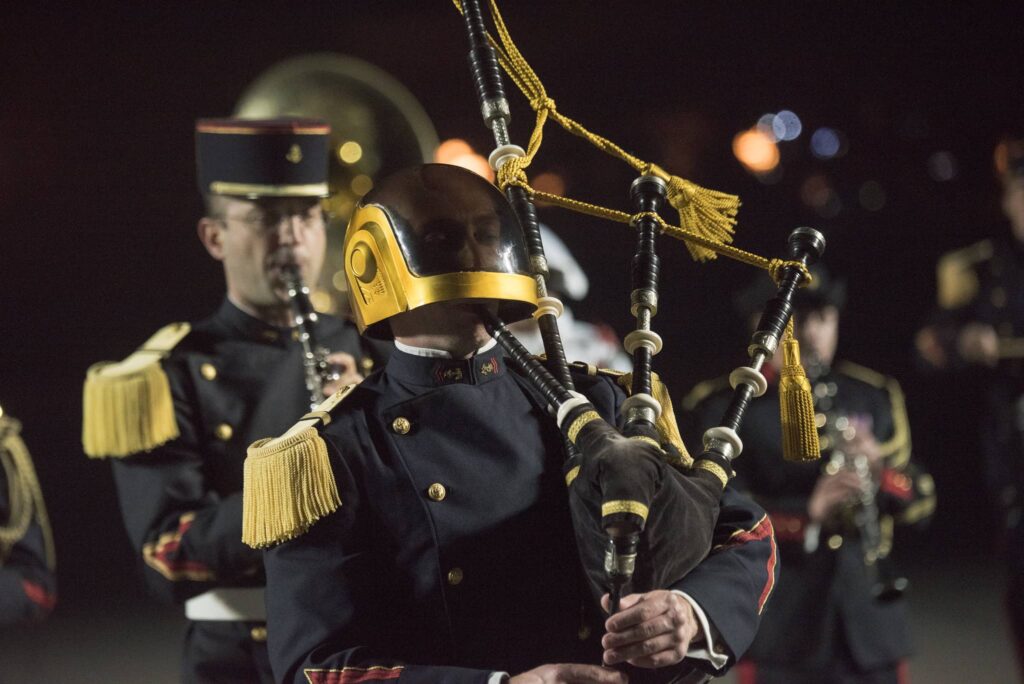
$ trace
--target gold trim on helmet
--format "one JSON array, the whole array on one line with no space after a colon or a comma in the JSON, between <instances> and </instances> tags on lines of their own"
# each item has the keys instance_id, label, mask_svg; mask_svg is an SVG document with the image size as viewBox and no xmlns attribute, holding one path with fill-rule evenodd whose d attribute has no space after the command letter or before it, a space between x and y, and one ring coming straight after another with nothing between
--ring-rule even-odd
<instances>
[{"instance_id":1,"label":"gold trim on helmet","mask_svg":"<svg viewBox=\"0 0 1024 684\"><path fill-rule=\"evenodd\" d=\"M328 186L326 182L309 184L291 185L254 184L219 181L212 181L209 189L211 193L219 195L232 195L252 197L256 196L285 197L326 197L328 193Z\"/></svg>"},{"instance_id":2,"label":"gold trim on helmet","mask_svg":"<svg viewBox=\"0 0 1024 684\"><path fill-rule=\"evenodd\" d=\"M344 244L344 265L350 300L360 332L395 315L427 304L464 299L488 299L527 305L525 317L536 307L536 283L529 275L486 271L463 271L418 277L410 271L396 238L388 215L379 205L358 206L350 221Z\"/></svg>"}]
</instances>

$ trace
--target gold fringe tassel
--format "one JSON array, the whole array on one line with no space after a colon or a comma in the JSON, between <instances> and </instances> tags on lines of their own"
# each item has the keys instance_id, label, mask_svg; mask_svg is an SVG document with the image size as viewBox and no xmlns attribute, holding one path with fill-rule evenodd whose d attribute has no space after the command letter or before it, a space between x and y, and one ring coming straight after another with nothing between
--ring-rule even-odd
<instances>
[{"instance_id":1,"label":"gold fringe tassel","mask_svg":"<svg viewBox=\"0 0 1024 684\"><path fill-rule=\"evenodd\" d=\"M160 362L191 330L189 323L169 324L158 331L137 350L121 362L103 362L95 364L88 369L83 392L83 423L82 440L85 453L92 458L123 457L137 452L150 450L179 436L169 382Z\"/></svg>"},{"instance_id":2,"label":"gold fringe tassel","mask_svg":"<svg viewBox=\"0 0 1024 684\"><path fill-rule=\"evenodd\" d=\"M738 196L702 187L691 181L670 174L656 164L649 164L647 171L667 182L667 197L669 204L679 213L681 226L690 228L698 235L717 244L731 244L741 201ZM702 262L718 258L715 251L691 242L686 242L686 247L695 261Z\"/></svg>"},{"instance_id":3,"label":"gold fringe tassel","mask_svg":"<svg viewBox=\"0 0 1024 684\"><path fill-rule=\"evenodd\" d=\"M800 361L799 344L793 333L793 321L791 317L783 337L783 364L779 386L783 457L789 461L811 461L820 458L820 449L818 435L814 419L815 414L810 385Z\"/></svg>"},{"instance_id":4,"label":"gold fringe tassel","mask_svg":"<svg viewBox=\"0 0 1024 684\"><path fill-rule=\"evenodd\" d=\"M325 442L314 427L307 427L293 435L280 438L259 440L250 446L244 466L243 517L242 541L253 548L265 548L300 535L319 519L337 510L341 503Z\"/></svg>"},{"instance_id":5,"label":"gold fringe tassel","mask_svg":"<svg viewBox=\"0 0 1024 684\"><path fill-rule=\"evenodd\" d=\"M88 370L83 395L83 445L85 453L92 458L123 457L137 452L150 450L179 436L168 378L159 363L159 357L147 352L137 352L128 359L144 354L152 357L148 363L130 363L134 367L127 373L118 364L107 362L95 364Z\"/></svg>"}]
</instances>

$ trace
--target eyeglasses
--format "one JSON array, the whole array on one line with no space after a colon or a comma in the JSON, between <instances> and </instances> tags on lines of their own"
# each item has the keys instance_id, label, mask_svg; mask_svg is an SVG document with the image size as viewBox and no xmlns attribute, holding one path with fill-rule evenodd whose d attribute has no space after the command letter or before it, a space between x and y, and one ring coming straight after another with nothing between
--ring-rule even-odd
<instances>
[{"instance_id":1,"label":"eyeglasses","mask_svg":"<svg viewBox=\"0 0 1024 684\"><path fill-rule=\"evenodd\" d=\"M284 210L264 209L251 211L241 216L223 216L218 219L224 223L232 222L244 225L249 230L262 233L276 231L286 219L290 223L296 219L300 228L307 229L322 225L324 220L323 214L318 205L306 208L291 210Z\"/></svg>"}]
</instances>

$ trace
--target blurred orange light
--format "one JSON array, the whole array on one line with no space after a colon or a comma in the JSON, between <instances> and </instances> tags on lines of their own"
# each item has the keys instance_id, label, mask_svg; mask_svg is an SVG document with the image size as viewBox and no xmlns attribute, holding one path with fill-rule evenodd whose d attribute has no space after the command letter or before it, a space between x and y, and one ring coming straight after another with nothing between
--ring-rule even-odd
<instances>
[{"instance_id":1,"label":"blurred orange light","mask_svg":"<svg viewBox=\"0 0 1024 684\"><path fill-rule=\"evenodd\" d=\"M467 169L482 176L490 181L494 181L494 173L488 162L482 155L471 153L461 155L449 160L447 163Z\"/></svg>"},{"instance_id":2,"label":"blurred orange light","mask_svg":"<svg viewBox=\"0 0 1024 684\"><path fill-rule=\"evenodd\" d=\"M732 147L735 156L746 169L757 174L770 172L779 165L779 151L777 145L770 135L756 127L737 134L734 138Z\"/></svg>"},{"instance_id":3,"label":"blurred orange light","mask_svg":"<svg viewBox=\"0 0 1024 684\"><path fill-rule=\"evenodd\" d=\"M565 194L566 189L566 185L565 181L561 175L557 173L549 171L544 171L531 180L532 185L536 190L550 194L561 196Z\"/></svg>"},{"instance_id":4,"label":"blurred orange light","mask_svg":"<svg viewBox=\"0 0 1024 684\"><path fill-rule=\"evenodd\" d=\"M440 163L452 163L452 160L463 155L473 154L473 149L465 140L459 139L448 139L441 143L436 150L434 154L434 161Z\"/></svg>"}]
</instances>

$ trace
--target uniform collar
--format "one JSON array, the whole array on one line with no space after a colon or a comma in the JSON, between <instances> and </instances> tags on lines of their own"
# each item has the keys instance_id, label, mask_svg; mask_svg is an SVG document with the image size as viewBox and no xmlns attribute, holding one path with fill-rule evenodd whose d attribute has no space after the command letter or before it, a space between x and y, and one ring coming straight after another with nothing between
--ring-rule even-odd
<instances>
[{"instance_id":1,"label":"uniform collar","mask_svg":"<svg viewBox=\"0 0 1024 684\"><path fill-rule=\"evenodd\" d=\"M293 341L293 330L289 328L280 328L269 324L245 312L225 297L215 317L222 323L245 338L265 344L275 345L285 347Z\"/></svg>"},{"instance_id":2,"label":"uniform collar","mask_svg":"<svg viewBox=\"0 0 1024 684\"><path fill-rule=\"evenodd\" d=\"M454 384L481 384L496 379L507 372L504 360L492 342L483 347L470 359L454 359L441 350L414 348L396 343L396 350L391 356L387 365L387 373L398 380L421 386L433 387Z\"/></svg>"}]
</instances>

